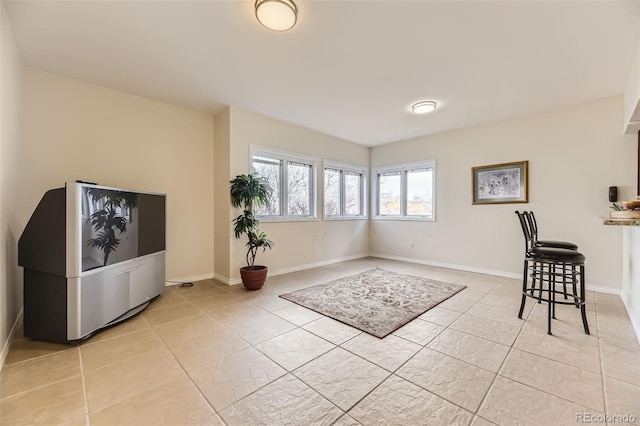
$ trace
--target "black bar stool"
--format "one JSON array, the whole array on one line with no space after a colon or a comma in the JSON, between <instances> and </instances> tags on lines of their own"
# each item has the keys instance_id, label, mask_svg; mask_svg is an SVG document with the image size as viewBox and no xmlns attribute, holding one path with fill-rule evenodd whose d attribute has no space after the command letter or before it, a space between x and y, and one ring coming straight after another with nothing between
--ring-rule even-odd
<instances>
[{"instance_id":1,"label":"black bar stool","mask_svg":"<svg viewBox=\"0 0 640 426\"><path fill-rule=\"evenodd\" d=\"M527 296L537 299L539 303L543 301L548 302L548 334L551 334L551 318L555 319L555 304L573 305L581 310L583 326L586 334L590 334L586 316L585 297L585 257L575 249L552 247L536 246L527 212L517 212L525 239L525 248L522 297L518 318L522 319ZM571 301L556 300L556 294L563 295L565 300L570 297ZM572 294L567 293L568 284L572 289ZM556 286L562 283L563 290L558 290ZM529 276L532 280L529 286ZM538 282L539 288L535 287Z\"/></svg>"},{"instance_id":2,"label":"black bar stool","mask_svg":"<svg viewBox=\"0 0 640 426\"><path fill-rule=\"evenodd\" d=\"M565 241L551 240L538 240L538 231L536 219L533 211L524 211L523 213L525 216L530 233L531 233L532 245L534 247L560 248L572 250L577 250L578 246L573 243ZM563 298L568 299L566 284L564 284L563 289L565 294ZM575 295L575 288L574 293Z\"/></svg>"}]
</instances>

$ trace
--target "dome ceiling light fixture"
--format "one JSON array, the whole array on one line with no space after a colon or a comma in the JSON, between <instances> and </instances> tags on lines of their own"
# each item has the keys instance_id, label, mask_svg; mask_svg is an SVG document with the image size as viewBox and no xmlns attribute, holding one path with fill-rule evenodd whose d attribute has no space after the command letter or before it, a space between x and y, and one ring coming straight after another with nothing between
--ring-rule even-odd
<instances>
[{"instance_id":1,"label":"dome ceiling light fixture","mask_svg":"<svg viewBox=\"0 0 640 426\"><path fill-rule=\"evenodd\" d=\"M413 104L411 108L413 113L418 114L425 114L431 112L435 110L437 106L436 102L432 101L421 101L414 104Z\"/></svg>"},{"instance_id":2,"label":"dome ceiling light fixture","mask_svg":"<svg viewBox=\"0 0 640 426\"><path fill-rule=\"evenodd\" d=\"M256 0L255 5L255 12L257 20L265 27L274 31L286 31L290 29L296 24L297 18L297 9L295 3L290 0Z\"/></svg>"}]
</instances>

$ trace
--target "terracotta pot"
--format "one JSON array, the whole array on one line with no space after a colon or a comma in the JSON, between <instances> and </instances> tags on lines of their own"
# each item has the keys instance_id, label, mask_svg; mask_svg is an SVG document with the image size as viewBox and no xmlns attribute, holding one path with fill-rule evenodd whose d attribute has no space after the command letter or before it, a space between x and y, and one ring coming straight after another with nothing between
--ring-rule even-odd
<instances>
[{"instance_id":1,"label":"terracotta pot","mask_svg":"<svg viewBox=\"0 0 640 426\"><path fill-rule=\"evenodd\" d=\"M247 290L257 290L261 288L266 280L268 269L266 266L257 266L251 267L247 266L241 268L240 271L241 278L244 286Z\"/></svg>"}]
</instances>

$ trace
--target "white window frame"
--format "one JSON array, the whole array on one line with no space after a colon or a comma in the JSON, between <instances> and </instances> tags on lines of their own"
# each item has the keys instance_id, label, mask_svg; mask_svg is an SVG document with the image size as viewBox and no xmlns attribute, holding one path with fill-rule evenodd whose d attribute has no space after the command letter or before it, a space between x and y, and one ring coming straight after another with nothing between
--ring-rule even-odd
<instances>
[{"instance_id":1,"label":"white window frame","mask_svg":"<svg viewBox=\"0 0 640 426\"><path fill-rule=\"evenodd\" d=\"M324 160L322 170L322 178L323 198L322 202L323 214L323 220L361 220L367 218L367 185L368 167L361 166L329 160ZM337 215L327 215L325 209L325 169L337 170L341 172L340 177L340 213ZM360 199L361 213L357 215L349 215L345 214L345 173L348 172L361 175Z\"/></svg>"},{"instance_id":2,"label":"white window frame","mask_svg":"<svg viewBox=\"0 0 640 426\"><path fill-rule=\"evenodd\" d=\"M391 165L380 166L372 169L372 193L373 215L373 219L392 220L423 221L436 221L436 178L437 174L436 167L436 160L432 159L424 161ZM422 169L432 169L433 173L432 184L432 214L419 216L415 215L407 215L407 172ZM380 215L379 210L379 174L399 172L401 177L400 192L400 215Z\"/></svg>"},{"instance_id":3,"label":"white window frame","mask_svg":"<svg viewBox=\"0 0 640 426\"><path fill-rule=\"evenodd\" d=\"M280 180L280 215L255 215L261 221L317 221L317 182L318 164L319 160L317 158L255 145L251 145L249 163L249 169L253 171L253 160L254 156L259 156L281 161ZM311 167L310 179L309 210L309 215L288 215L288 170L287 166L288 162L310 165Z\"/></svg>"}]
</instances>

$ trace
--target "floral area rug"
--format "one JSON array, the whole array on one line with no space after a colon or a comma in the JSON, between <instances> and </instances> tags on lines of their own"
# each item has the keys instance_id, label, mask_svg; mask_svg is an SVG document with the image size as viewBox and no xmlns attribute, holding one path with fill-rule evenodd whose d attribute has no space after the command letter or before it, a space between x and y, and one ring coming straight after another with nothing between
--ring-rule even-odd
<instances>
[{"instance_id":1,"label":"floral area rug","mask_svg":"<svg viewBox=\"0 0 640 426\"><path fill-rule=\"evenodd\" d=\"M293 292L280 295L280 297L342 322L377 337L382 338L411 321L418 316L464 289L467 286L437 281L377 268L365 272Z\"/></svg>"}]
</instances>

